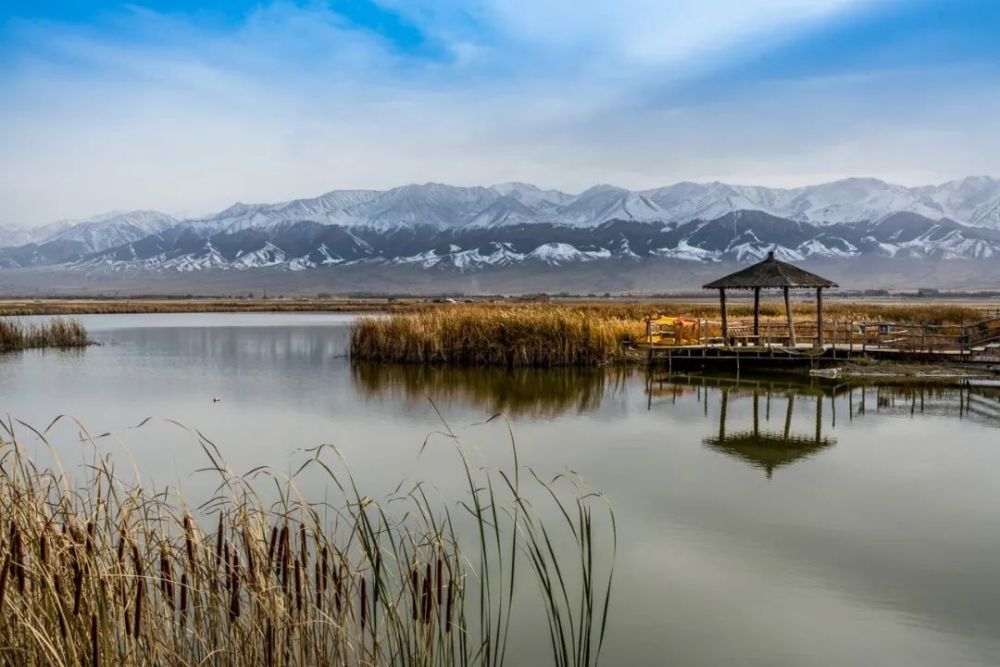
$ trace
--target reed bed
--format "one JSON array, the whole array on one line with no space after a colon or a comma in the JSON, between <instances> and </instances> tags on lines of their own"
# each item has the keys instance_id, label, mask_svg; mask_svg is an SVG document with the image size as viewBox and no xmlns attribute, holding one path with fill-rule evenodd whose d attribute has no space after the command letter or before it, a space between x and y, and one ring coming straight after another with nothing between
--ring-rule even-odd
<instances>
[{"instance_id":1,"label":"reed bed","mask_svg":"<svg viewBox=\"0 0 1000 667\"><path fill-rule=\"evenodd\" d=\"M63 348L82 347L90 344L86 329L77 319L57 317L42 323L29 323L9 318L0 318L0 353L33 348Z\"/></svg>"},{"instance_id":2,"label":"reed bed","mask_svg":"<svg viewBox=\"0 0 1000 667\"><path fill-rule=\"evenodd\" d=\"M371 361L418 363L449 363L514 367L538 367L603 365L619 360L623 355L622 341L642 334L644 324L638 320L618 317L613 310L546 305L500 306L476 304L437 308L415 313L393 314L386 317L360 318L351 330L351 353L354 358Z\"/></svg>"},{"instance_id":3,"label":"reed bed","mask_svg":"<svg viewBox=\"0 0 1000 667\"><path fill-rule=\"evenodd\" d=\"M599 659L608 615L615 542L613 514L598 496L566 477L546 483L518 464L516 448L507 470L477 469L456 445L467 492L458 503L435 502L421 483L380 502L362 494L329 446L314 449L295 475L282 477L262 467L240 477L229 472L212 442L199 438L208 460L207 472L219 476L218 494L195 509L117 477L110 458L95 453L82 484L76 486L57 461L49 468L36 467L8 423L0 434L0 664L9 665L442 665L500 666L506 661L512 615L522 608L517 575L533 572L551 639L553 665L596 665ZM299 496L294 480L307 469L318 469L339 492L339 500L314 504ZM268 503L254 490L259 483L278 489L278 502ZM547 501L556 524L542 520L539 506ZM45 432L30 431L48 447ZM455 440L445 425L444 437Z\"/></svg>"}]
</instances>

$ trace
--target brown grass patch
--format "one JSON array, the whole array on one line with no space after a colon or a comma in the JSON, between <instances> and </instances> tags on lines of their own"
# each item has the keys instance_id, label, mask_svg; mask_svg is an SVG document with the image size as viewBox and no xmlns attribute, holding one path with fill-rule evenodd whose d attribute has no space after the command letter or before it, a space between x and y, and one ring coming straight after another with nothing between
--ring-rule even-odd
<instances>
[{"instance_id":1,"label":"brown grass patch","mask_svg":"<svg viewBox=\"0 0 1000 667\"><path fill-rule=\"evenodd\" d=\"M33 348L61 348L82 347L90 344L85 328L77 319L58 317L42 323L27 323L13 318L0 318L0 353Z\"/></svg>"}]
</instances>

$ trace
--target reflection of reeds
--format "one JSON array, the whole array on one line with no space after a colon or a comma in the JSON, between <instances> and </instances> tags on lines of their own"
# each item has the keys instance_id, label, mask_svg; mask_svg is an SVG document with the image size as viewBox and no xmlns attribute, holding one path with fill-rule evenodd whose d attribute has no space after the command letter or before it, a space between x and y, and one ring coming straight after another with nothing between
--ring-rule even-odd
<instances>
[{"instance_id":1,"label":"reflection of reeds","mask_svg":"<svg viewBox=\"0 0 1000 667\"><path fill-rule=\"evenodd\" d=\"M81 347L89 344L86 330L78 320L57 317L42 323L26 323L22 321L8 318L0 318L0 353L24 349L53 347L58 348Z\"/></svg>"},{"instance_id":2,"label":"reflection of reeds","mask_svg":"<svg viewBox=\"0 0 1000 667\"><path fill-rule=\"evenodd\" d=\"M386 397L424 403L428 395L436 401L456 401L474 406L489 414L501 413L521 417L553 416L569 412L586 413L597 409L609 388L609 383L616 387L627 378L628 369L563 368L527 369L472 368L457 366L428 366L408 364L387 364L356 362L352 369L356 384L366 396L373 398Z\"/></svg>"},{"instance_id":3,"label":"reflection of reeds","mask_svg":"<svg viewBox=\"0 0 1000 667\"><path fill-rule=\"evenodd\" d=\"M117 478L108 458L97 457L85 484L75 487L57 464L42 470L27 458L12 432L0 434L0 641L4 664L449 665L502 665L507 648L510 619L517 607L515 573L530 571L537 576L558 665L596 665L603 638L614 553L607 560L601 546L614 543L614 525L593 519L597 496L580 486L532 479L526 485L514 451L514 467L505 471L479 470L456 448L467 487L463 499L455 505L430 500L421 483L380 503L360 493L349 473L333 471L338 464L327 447L315 449L296 475L284 480L262 468L240 478L228 472L211 442L199 440L220 482L216 496L202 506L207 515L199 522L185 507ZM300 498L295 480L307 467L324 473L342 496L313 506ZM251 480L264 476L266 487L278 484L280 502L269 506L256 494ZM547 500L556 522L543 521L539 512Z\"/></svg>"}]
</instances>

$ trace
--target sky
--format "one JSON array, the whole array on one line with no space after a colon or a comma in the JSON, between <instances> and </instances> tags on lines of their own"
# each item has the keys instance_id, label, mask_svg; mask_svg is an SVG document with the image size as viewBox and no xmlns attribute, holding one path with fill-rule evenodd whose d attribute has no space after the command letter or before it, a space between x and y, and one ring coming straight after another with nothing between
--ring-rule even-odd
<instances>
[{"instance_id":1,"label":"sky","mask_svg":"<svg viewBox=\"0 0 1000 667\"><path fill-rule=\"evenodd\" d=\"M638 189L686 180L793 186L866 175L906 185L937 183L969 175L1000 175L1000 4L994 0L356 0L194 2L189 0L4 0L0 5L0 224L34 225L114 210L155 209L182 216L202 215L242 202L274 202L346 188L388 188L417 181L479 186L518 180L575 192L602 182Z\"/></svg>"}]
</instances>

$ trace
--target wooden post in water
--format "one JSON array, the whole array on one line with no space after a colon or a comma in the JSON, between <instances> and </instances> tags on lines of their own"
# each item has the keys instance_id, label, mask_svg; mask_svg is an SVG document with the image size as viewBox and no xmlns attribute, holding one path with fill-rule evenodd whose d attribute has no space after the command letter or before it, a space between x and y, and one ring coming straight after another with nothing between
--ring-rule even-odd
<instances>
[{"instance_id":1,"label":"wooden post in water","mask_svg":"<svg viewBox=\"0 0 1000 667\"><path fill-rule=\"evenodd\" d=\"M754 287L754 309L753 332L754 336L759 338L760 330L760 287ZM757 344L759 345L759 340L756 340Z\"/></svg>"},{"instance_id":2,"label":"wooden post in water","mask_svg":"<svg viewBox=\"0 0 1000 667\"><path fill-rule=\"evenodd\" d=\"M817 398L815 433L815 441L818 445L821 441L822 424L823 410L823 397L821 393Z\"/></svg>"},{"instance_id":3,"label":"wooden post in water","mask_svg":"<svg viewBox=\"0 0 1000 667\"><path fill-rule=\"evenodd\" d=\"M726 423L729 394L729 387L721 389L721 397L719 431L719 441L724 443L726 432Z\"/></svg>"},{"instance_id":4,"label":"wooden post in water","mask_svg":"<svg viewBox=\"0 0 1000 667\"><path fill-rule=\"evenodd\" d=\"M756 390L753 395L753 433L755 438L759 437L759 394Z\"/></svg>"},{"instance_id":5,"label":"wooden post in water","mask_svg":"<svg viewBox=\"0 0 1000 667\"><path fill-rule=\"evenodd\" d=\"M786 442L789 438L792 418L794 399L794 395L789 392L785 419L783 437Z\"/></svg>"},{"instance_id":6,"label":"wooden post in water","mask_svg":"<svg viewBox=\"0 0 1000 667\"><path fill-rule=\"evenodd\" d=\"M817 329L816 346L822 349L824 344L824 332L823 334L824 321L822 291L823 287L818 287L816 291L817 307Z\"/></svg>"},{"instance_id":7,"label":"wooden post in water","mask_svg":"<svg viewBox=\"0 0 1000 667\"><path fill-rule=\"evenodd\" d=\"M789 334L789 342L791 347L796 347L797 343L794 328L793 318L790 300L790 292L787 286L783 288L783 293L786 311L786 317Z\"/></svg>"},{"instance_id":8,"label":"wooden post in water","mask_svg":"<svg viewBox=\"0 0 1000 667\"><path fill-rule=\"evenodd\" d=\"M721 318L722 325L723 347L729 348L729 334L727 310L725 288L719 288L720 296Z\"/></svg>"}]
</instances>

